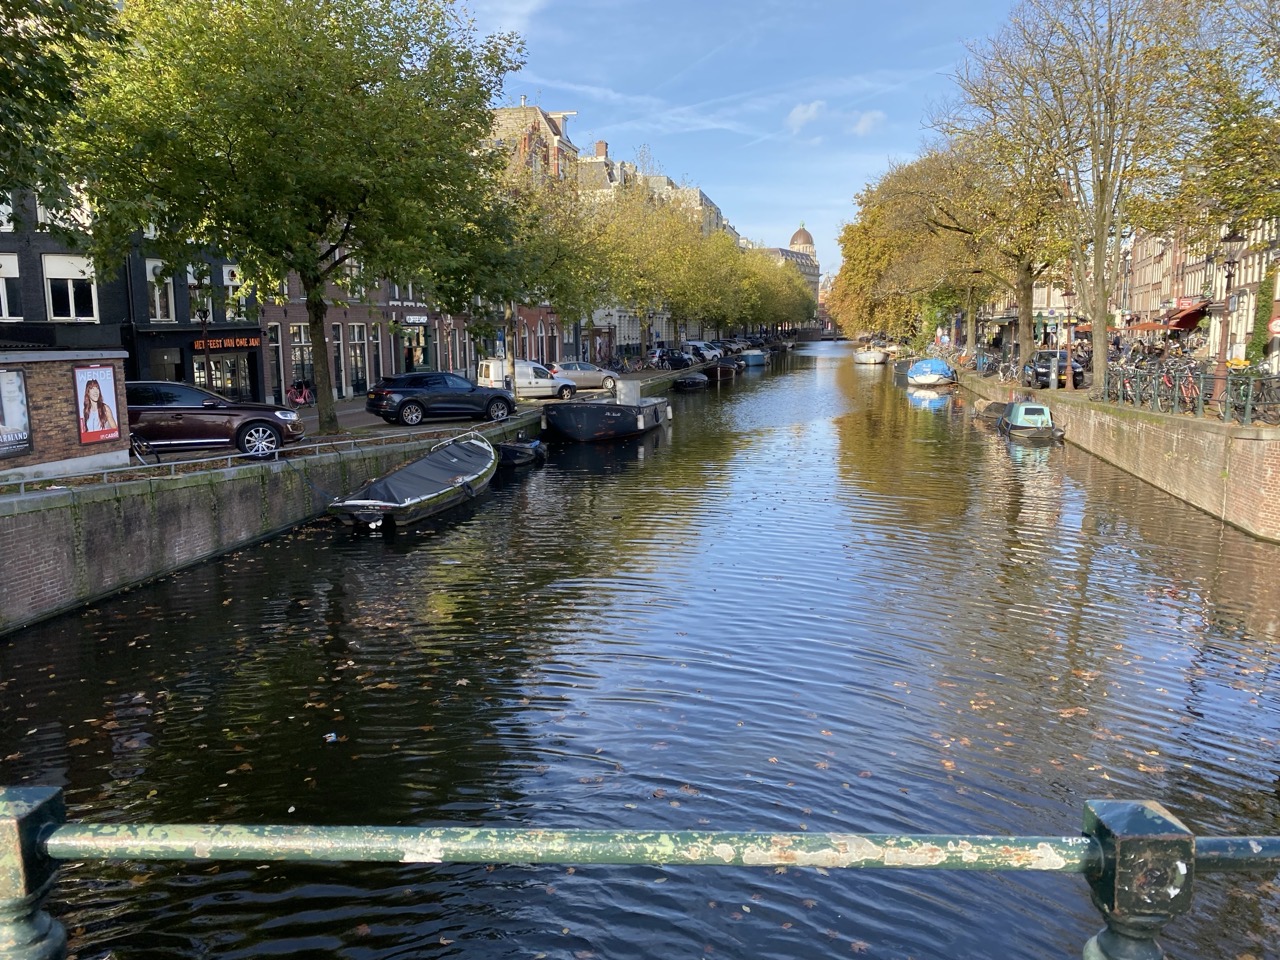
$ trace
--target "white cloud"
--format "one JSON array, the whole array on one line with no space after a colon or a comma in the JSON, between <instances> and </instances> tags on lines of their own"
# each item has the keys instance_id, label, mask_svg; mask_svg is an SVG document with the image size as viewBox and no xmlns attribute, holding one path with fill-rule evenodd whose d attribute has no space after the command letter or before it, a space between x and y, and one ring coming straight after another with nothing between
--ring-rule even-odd
<instances>
[{"instance_id":1,"label":"white cloud","mask_svg":"<svg viewBox=\"0 0 1280 960\"><path fill-rule=\"evenodd\" d=\"M526 32L533 17L548 5L549 0L474 0L468 5L483 28L482 32L493 30L514 31L522 34Z\"/></svg>"},{"instance_id":2,"label":"white cloud","mask_svg":"<svg viewBox=\"0 0 1280 960\"><path fill-rule=\"evenodd\" d=\"M887 119L887 115L882 110L871 110L854 114L847 131L857 136L865 136L871 132Z\"/></svg>"},{"instance_id":3,"label":"white cloud","mask_svg":"<svg viewBox=\"0 0 1280 960\"><path fill-rule=\"evenodd\" d=\"M786 126L793 134L797 134L802 128L816 119L825 107L825 101L818 100L805 104L797 104L789 113L786 120Z\"/></svg>"}]
</instances>

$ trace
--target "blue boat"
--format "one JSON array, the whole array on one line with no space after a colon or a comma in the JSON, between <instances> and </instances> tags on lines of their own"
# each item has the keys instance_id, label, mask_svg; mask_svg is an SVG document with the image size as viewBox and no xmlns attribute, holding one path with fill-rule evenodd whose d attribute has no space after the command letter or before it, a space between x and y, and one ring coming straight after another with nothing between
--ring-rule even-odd
<instances>
[{"instance_id":1,"label":"blue boat","mask_svg":"<svg viewBox=\"0 0 1280 960\"><path fill-rule=\"evenodd\" d=\"M908 385L920 387L933 387L955 383L957 379L955 371L943 360L939 358L925 358L915 362L908 368L906 376Z\"/></svg>"}]
</instances>

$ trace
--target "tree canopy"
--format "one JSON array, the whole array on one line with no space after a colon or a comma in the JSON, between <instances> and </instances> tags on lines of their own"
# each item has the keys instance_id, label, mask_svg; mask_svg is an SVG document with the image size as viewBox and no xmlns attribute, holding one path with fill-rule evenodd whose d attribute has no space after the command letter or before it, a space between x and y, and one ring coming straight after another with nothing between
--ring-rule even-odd
<instances>
[{"instance_id":1,"label":"tree canopy","mask_svg":"<svg viewBox=\"0 0 1280 960\"><path fill-rule=\"evenodd\" d=\"M6 188L40 189L63 182L64 167L61 156L51 148L50 131L75 108L79 86L92 68L98 55L119 41L115 4L107 0L8 0L0 5L0 131L0 183Z\"/></svg>"},{"instance_id":2,"label":"tree canopy","mask_svg":"<svg viewBox=\"0 0 1280 960\"><path fill-rule=\"evenodd\" d=\"M91 250L100 262L122 258L137 230L150 225L152 249L176 271L205 249L233 255L260 297L268 296L290 272L300 278L306 297L312 344L320 357L328 356L327 305L334 296L378 279L413 281L429 286L443 303L465 303L499 279L510 217L496 175L505 159L484 145L493 121L489 107L507 72L519 64L520 42L511 34L481 38L448 0L350 0L315 4L289 0L130 0L119 15L130 40L125 48L98 47L99 67L87 81L80 110L62 129L94 214ZM337 430L327 362L315 363L321 433Z\"/></svg>"}]
</instances>

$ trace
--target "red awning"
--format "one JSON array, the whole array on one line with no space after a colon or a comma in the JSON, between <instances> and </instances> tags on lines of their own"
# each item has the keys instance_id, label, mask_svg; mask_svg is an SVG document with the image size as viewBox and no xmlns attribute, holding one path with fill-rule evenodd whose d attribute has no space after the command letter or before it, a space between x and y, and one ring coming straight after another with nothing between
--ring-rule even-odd
<instances>
[{"instance_id":1,"label":"red awning","mask_svg":"<svg viewBox=\"0 0 1280 960\"><path fill-rule=\"evenodd\" d=\"M1170 326L1180 330L1192 330L1197 326L1207 309L1209 301L1205 300L1192 306L1175 311L1167 318Z\"/></svg>"},{"instance_id":2,"label":"red awning","mask_svg":"<svg viewBox=\"0 0 1280 960\"><path fill-rule=\"evenodd\" d=\"M1166 323L1158 321L1146 321L1134 324L1126 328L1126 330L1147 332L1150 331L1168 331L1181 328L1176 327L1171 323Z\"/></svg>"},{"instance_id":3,"label":"red awning","mask_svg":"<svg viewBox=\"0 0 1280 960\"><path fill-rule=\"evenodd\" d=\"M1076 326L1074 330L1078 333L1092 332L1092 323L1084 323ZM1109 326L1106 328L1108 332L1117 332L1120 328Z\"/></svg>"}]
</instances>

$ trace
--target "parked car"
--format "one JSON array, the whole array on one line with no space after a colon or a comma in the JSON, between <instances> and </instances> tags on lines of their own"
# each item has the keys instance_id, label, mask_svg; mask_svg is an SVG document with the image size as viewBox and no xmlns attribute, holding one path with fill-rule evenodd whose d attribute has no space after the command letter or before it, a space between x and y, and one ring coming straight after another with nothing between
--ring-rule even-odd
<instances>
[{"instance_id":1,"label":"parked car","mask_svg":"<svg viewBox=\"0 0 1280 960\"><path fill-rule=\"evenodd\" d=\"M410 426L420 424L425 417L443 416L503 420L516 410L515 396L503 388L479 386L454 373L429 371L403 374L382 379L367 391L365 410L391 423L399 423Z\"/></svg>"},{"instance_id":2,"label":"parked car","mask_svg":"<svg viewBox=\"0 0 1280 960\"><path fill-rule=\"evenodd\" d=\"M696 363L695 359L690 355L681 351L669 348L658 348L649 352L649 361L659 366L664 366L670 369L683 369Z\"/></svg>"},{"instance_id":3,"label":"parked car","mask_svg":"<svg viewBox=\"0 0 1280 960\"><path fill-rule=\"evenodd\" d=\"M720 359L723 354L722 350L708 341L696 340L690 340L681 344L681 350L692 355L701 362L707 362Z\"/></svg>"},{"instance_id":4,"label":"parked car","mask_svg":"<svg viewBox=\"0 0 1280 960\"><path fill-rule=\"evenodd\" d=\"M585 361L567 360L547 365L553 375L572 381L579 388L600 388L611 390L615 388L618 376L616 372Z\"/></svg>"},{"instance_id":5,"label":"parked car","mask_svg":"<svg viewBox=\"0 0 1280 960\"><path fill-rule=\"evenodd\" d=\"M1022 381L1025 386L1046 388L1050 385L1052 374L1051 369L1055 357L1057 357L1059 386L1066 386L1067 366L1067 351L1043 350L1035 353L1023 367L1022 374ZM1084 371L1081 364L1073 360L1071 364L1073 386L1077 388L1082 387L1084 382Z\"/></svg>"},{"instance_id":6,"label":"parked car","mask_svg":"<svg viewBox=\"0 0 1280 960\"><path fill-rule=\"evenodd\" d=\"M515 375L515 391L521 398L551 398L568 399L576 393L577 385L571 380L555 375L546 366L530 360L516 359L514 363ZM508 384L509 369L504 358L486 358L479 361L477 367L477 383L482 386L507 388Z\"/></svg>"},{"instance_id":7,"label":"parked car","mask_svg":"<svg viewBox=\"0 0 1280 960\"><path fill-rule=\"evenodd\" d=\"M132 444L141 453L233 448L252 456L267 456L281 449L283 444L301 441L306 431L298 413L289 408L265 403L233 401L212 392L187 384L164 381L132 381L125 384L129 428Z\"/></svg>"}]
</instances>

